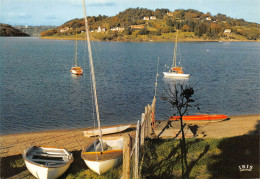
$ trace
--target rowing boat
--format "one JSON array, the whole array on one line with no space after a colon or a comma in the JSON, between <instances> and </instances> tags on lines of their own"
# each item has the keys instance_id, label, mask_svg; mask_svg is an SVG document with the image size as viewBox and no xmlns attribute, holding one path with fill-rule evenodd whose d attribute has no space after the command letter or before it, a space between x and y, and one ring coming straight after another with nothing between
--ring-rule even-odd
<instances>
[{"instance_id":1,"label":"rowing boat","mask_svg":"<svg viewBox=\"0 0 260 179\"><path fill-rule=\"evenodd\" d=\"M183 116L182 118L184 122L190 123L195 122L193 123L198 122L216 122L224 120L228 118L226 115L222 114L211 114L213 115L206 114L202 114L200 115L193 115ZM169 120L172 121L176 121L180 120L180 116L170 116Z\"/></svg>"},{"instance_id":2,"label":"rowing boat","mask_svg":"<svg viewBox=\"0 0 260 179\"><path fill-rule=\"evenodd\" d=\"M55 148L36 146L31 146L26 150L24 151L23 158L28 169L36 178L41 179L53 179L57 178L63 174L69 167L70 165L73 161L74 160L72 154L65 149L59 148Z\"/></svg>"}]
</instances>

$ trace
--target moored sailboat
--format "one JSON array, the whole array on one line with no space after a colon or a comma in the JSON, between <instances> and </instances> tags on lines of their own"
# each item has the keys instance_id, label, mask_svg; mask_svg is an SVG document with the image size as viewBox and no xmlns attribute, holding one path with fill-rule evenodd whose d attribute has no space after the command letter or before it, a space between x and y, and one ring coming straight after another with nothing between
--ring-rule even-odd
<instances>
[{"instance_id":1,"label":"moored sailboat","mask_svg":"<svg viewBox=\"0 0 260 179\"><path fill-rule=\"evenodd\" d=\"M177 78L189 78L190 74L184 74L183 71L183 67L179 66L177 66L177 55L178 39L178 30L177 33L175 43L174 54L173 59L173 63L171 69L170 68L169 72L164 72L163 71L164 77Z\"/></svg>"},{"instance_id":2,"label":"moored sailboat","mask_svg":"<svg viewBox=\"0 0 260 179\"><path fill-rule=\"evenodd\" d=\"M83 69L79 66L77 64L77 29L76 31L76 40L75 55L75 66L72 67L70 71L72 74L78 75L82 75L83 73Z\"/></svg>"},{"instance_id":3,"label":"moored sailboat","mask_svg":"<svg viewBox=\"0 0 260 179\"><path fill-rule=\"evenodd\" d=\"M55 148L36 146L31 146L26 150L24 151L23 158L28 169L36 178L41 179L53 179L57 178L63 174L69 167L70 165L73 161L74 160L72 154L65 149L59 148Z\"/></svg>"},{"instance_id":4,"label":"moored sailboat","mask_svg":"<svg viewBox=\"0 0 260 179\"><path fill-rule=\"evenodd\" d=\"M92 88L93 93L94 97L96 113L96 117L98 124L98 131L99 139L95 141L83 149L81 155L82 158L85 162L88 167L95 172L100 175L115 167L121 163L122 162L123 148L123 138L121 137L110 139L105 139L103 140L101 127L100 122L99 109L97 95L95 76L94 67L93 63L91 47L89 35L88 23L86 15L85 4L84 0L82 0L83 4L85 22L85 26L88 46L89 61L91 70Z\"/></svg>"}]
</instances>

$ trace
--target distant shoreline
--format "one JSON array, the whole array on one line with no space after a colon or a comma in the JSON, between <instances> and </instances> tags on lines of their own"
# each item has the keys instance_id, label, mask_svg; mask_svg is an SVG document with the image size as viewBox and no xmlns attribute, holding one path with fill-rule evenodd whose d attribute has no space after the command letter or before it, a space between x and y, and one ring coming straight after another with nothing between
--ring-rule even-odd
<instances>
[{"instance_id":1,"label":"distant shoreline","mask_svg":"<svg viewBox=\"0 0 260 179\"><path fill-rule=\"evenodd\" d=\"M219 39L213 40L215 39L198 39L200 38L192 39L189 38L185 39L179 39L179 42L260 42L260 40L235 40ZM155 39L155 40L122 40L107 40L91 39L91 41L98 41L115 42L174 42L175 40L176 39L168 40L170 39L161 40L163 39L159 40ZM75 40L77 39L73 37L64 38L52 37L39 37L40 39L53 40ZM78 38L77 40L85 40L84 38Z\"/></svg>"}]
</instances>

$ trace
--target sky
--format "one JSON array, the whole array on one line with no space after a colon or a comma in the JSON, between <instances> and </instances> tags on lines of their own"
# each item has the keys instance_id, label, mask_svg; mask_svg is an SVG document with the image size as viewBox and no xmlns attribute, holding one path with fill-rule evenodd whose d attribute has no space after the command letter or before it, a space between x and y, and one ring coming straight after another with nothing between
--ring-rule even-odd
<instances>
[{"instance_id":1,"label":"sky","mask_svg":"<svg viewBox=\"0 0 260 179\"><path fill-rule=\"evenodd\" d=\"M95 16L102 15L113 16L123 11L128 8L145 8L153 10L160 8L166 8L172 11L179 9L193 9L198 10L204 13L210 12L213 16L219 13L224 14L230 17L238 19L242 18L247 21L252 22L260 23L260 0L85 0L87 16ZM82 0L0 0L0 23L3 23L13 25L30 25L34 26L41 25L55 25L59 26L70 20L77 18L84 18Z\"/></svg>"}]
</instances>

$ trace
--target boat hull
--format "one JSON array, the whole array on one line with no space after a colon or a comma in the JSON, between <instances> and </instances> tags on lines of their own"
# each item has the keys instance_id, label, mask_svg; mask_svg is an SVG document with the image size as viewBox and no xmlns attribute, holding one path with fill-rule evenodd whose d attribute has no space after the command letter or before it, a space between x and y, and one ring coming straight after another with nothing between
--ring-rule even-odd
<instances>
[{"instance_id":1,"label":"boat hull","mask_svg":"<svg viewBox=\"0 0 260 179\"><path fill-rule=\"evenodd\" d=\"M196 115L184 116L182 117L183 121L188 123L191 122L189 123L204 122L216 122L224 120L228 118L226 115L220 114L216 114L210 115L204 114L206 115ZM180 116L172 116L168 119L172 121L176 121L180 120Z\"/></svg>"},{"instance_id":2,"label":"boat hull","mask_svg":"<svg viewBox=\"0 0 260 179\"><path fill-rule=\"evenodd\" d=\"M121 132L129 128L130 127L132 126L130 125L119 125L117 126L105 127L101 129L102 131L103 136L105 134L109 134ZM99 130L97 129L98 130L94 130L90 129L92 130L87 130L83 131L84 136L86 137L90 137L99 135Z\"/></svg>"},{"instance_id":3,"label":"boat hull","mask_svg":"<svg viewBox=\"0 0 260 179\"><path fill-rule=\"evenodd\" d=\"M100 175L101 175L114 168L121 164L123 159L123 138L121 137L112 137L103 139L103 143L104 151L101 151L101 147L100 142L99 140L96 140L84 149L83 150L81 156L84 161L89 168L96 173Z\"/></svg>"},{"instance_id":4,"label":"boat hull","mask_svg":"<svg viewBox=\"0 0 260 179\"><path fill-rule=\"evenodd\" d=\"M68 164L64 166L57 168L49 168L41 166L36 165L25 160L25 163L27 168L36 178L41 179L55 179L59 177L69 168L70 164Z\"/></svg>"},{"instance_id":5,"label":"boat hull","mask_svg":"<svg viewBox=\"0 0 260 179\"><path fill-rule=\"evenodd\" d=\"M123 157L123 155L119 156L113 159L102 161L94 161L84 160L84 161L89 168L96 173L100 175L101 175L114 168L118 166L122 163Z\"/></svg>"},{"instance_id":6,"label":"boat hull","mask_svg":"<svg viewBox=\"0 0 260 179\"><path fill-rule=\"evenodd\" d=\"M164 77L169 78L189 78L190 74L184 74L169 72L163 72L164 76Z\"/></svg>"},{"instance_id":7,"label":"boat hull","mask_svg":"<svg viewBox=\"0 0 260 179\"><path fill-rule=\"evenodd\" d=\"M74 70L71 70L71 73L75 75L82 75L84 73L82 72L78 72Z\"/></svg>"},{"instance_id":8,"label":"boat hull","mask_svg":"<svg viewBox=\"0 0 260 179\"><path fill-rule=\"evenodd\" d=\"M63 174L69 167L70 165L73 161L74 160L72 154L67 151L68 150L57 148L44 147L36 146L31 146L24 152L23 157L24 160L27 168L36 178L41 179L53 179L57 178Z\"/></svg>"}]
</instances>

